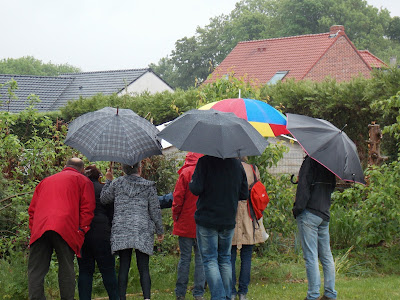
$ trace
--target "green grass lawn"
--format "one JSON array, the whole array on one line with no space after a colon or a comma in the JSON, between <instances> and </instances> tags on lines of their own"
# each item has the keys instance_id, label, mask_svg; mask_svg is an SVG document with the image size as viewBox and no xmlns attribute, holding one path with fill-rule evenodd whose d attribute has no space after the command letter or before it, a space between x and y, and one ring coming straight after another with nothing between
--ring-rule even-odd
<instances>
[{"instance_id":1,"label":"green grass lawn","mask_svg":"<svg viewBox=\"0 0 400 300\"><path fill-rule=\"evenodd\" d=\"M307 284L304 264L301 258L293 261L285 262L268 261L266 258L258 257L253 259L252 274L252 280L249 287L248 299L305 299L307 288ZM362 272L357 275L337 274L336 288L338 292L338 299L400 299L400 276L397 274L390 274L384 275L370 271L371 272ZM152 299L166 300L171 299L175 299L174 291L176 276L176 267L178 262L178 258L174 256L155 256L151 259L152 293ZM143 299L137 273L135 261L133 262L132 269L130 274L131 278L128 289L129 296L128 299ZM105 292L100 292L96 297L99 299L105 299ZM355 266L350 264L346 270L349 274L353 274L351 268ZM211 298L208 290L206 294L206 299ZM192 299L189 291L186 299ZM101 285L101 280L97 286ZM192 281L188 283L191 285Z\"/></svg>"},{"instance_id":2,"label":"green grass lawn","mask_svg":"<svg viewBox=\"0 0 400 300\"><path fill-rule=\"evenodd\" d=\"M345 249L335 251L334 256L338 273L336 279L336 288L338 292L338 299L383 299L400 299L400 245L396 244L389 247L354 249L351 253ZM252 262L252 277L247 298L260 300L267 299L275 299L302 300L306 297L307 286L306 275L303 258L300 253L288 248L290 250L274 252L270 249L264 249L262 254L254 254ZM27 299L27 256L19 252L10 262L0 260L0 299L13 299L20 300ZM179 259L177 255L163 255L159 254L151 257L150 262L150 268L152 283L152 299L167 300L175 299L174 291L176 278L176 270ZM129 300L143 299L134 255L133 254L127 292ZM45 280L46 295L48 300L59 299L59 295L57 275L58 265L54 259L50 267L50 271ZM108 299L100 274L97 269L94 277L92 298L102 300ZM193 285L192 276L190 278L189 287ZM206 299L211 298L207 289ZM192 299L189 291L186 299ZM192 262L191 270L192 274L194 266ZM78 299L78 293L76 288L76 299Z\"/></svg>"}]
</instances>

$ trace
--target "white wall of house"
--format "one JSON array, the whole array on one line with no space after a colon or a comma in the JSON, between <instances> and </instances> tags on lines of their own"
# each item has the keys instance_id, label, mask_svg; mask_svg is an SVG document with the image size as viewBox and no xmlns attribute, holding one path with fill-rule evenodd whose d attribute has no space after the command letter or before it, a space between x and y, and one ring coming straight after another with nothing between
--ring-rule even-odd
<instances>
[{"instance_id":1,"label":"white wall of house","mask_svg":"<svg viewBox=\"0 0 400 300\"><path fill-rule=\"evenodd\" d=\"M128 94L134 94L141 93L147 91L148 91L152 94L159 92L168 91L173 92L173 89L170 87L163 81L153 73L151 72L147 72L127 87ZM118 94L122 95L126 93L125 89L123 91Z\"/></svg>"}]
</instances>

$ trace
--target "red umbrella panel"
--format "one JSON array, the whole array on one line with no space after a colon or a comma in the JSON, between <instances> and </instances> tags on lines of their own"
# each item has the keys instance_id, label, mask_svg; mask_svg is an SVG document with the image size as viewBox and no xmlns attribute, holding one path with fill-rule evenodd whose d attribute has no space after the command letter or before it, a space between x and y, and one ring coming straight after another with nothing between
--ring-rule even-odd
<instances>
[{"instance_id":1,"label":"red umbrella panel","mask_svg":"<svg viewBox=\"0 0 400 300\"><path fill-rule=\"evenodd\" d=\"M284 134L289 134L286 128L286 117L279 111L270 105L260 100L237 98L233 98L231 99L226 99L219 101L209 103L199 108L199 110L204 110L213 109L225 112L231 112L235 114L239 117L246 120L264 137L275 137Z\"/></svg>"}]
</instances>

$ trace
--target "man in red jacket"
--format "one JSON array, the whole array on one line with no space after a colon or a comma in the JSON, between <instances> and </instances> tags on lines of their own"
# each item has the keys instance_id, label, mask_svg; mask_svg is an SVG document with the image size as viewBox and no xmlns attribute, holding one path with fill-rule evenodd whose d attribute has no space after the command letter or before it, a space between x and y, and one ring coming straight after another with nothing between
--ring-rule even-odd
<instances>
[{"instance_id":1,"label":"man in red jacket","mask_svg":"<svg viewBox=\"0 0 400 300\"><path fill-rule=\"evenodd\" d=\"M196 166L198 159L204 155L190 152L186 156L184 164L178 172L179 176L175 188L173 195L172 212L174 223L173 234L179 236L180 258L178 265L177 279L175 292L177 300L185 299L187 288L191 259L192 249L194 249L195 257L194 286L193 293L194 299L203 299L205 281L205 277L202 262L198 248L196 238L196 226L194 218L194 214L196 210L196 204L198 197L191 193L188 186Z\"/></svg>"},{"instance_id":2,"label":"man in red jacket","mask_svg":"<svg viewBox=\"0 0 400 300\"><path fill-rule=\"evenodd\" d=\"M75 287L74 254L80 256L80 250L84 241L85 234L88 230L94 214L95 204L95 198L93 184L87 177L82 174L84 167L83 161L78 158L70 158L62 171L41 181L36 188L29 209L29 227L31 232L28 271L29 299L46 299L44 293L44 278L48 271L53 250L56 251L59 267L59 286L61 299L70 300L74 299Z\"/></svg>"}]
</instances>

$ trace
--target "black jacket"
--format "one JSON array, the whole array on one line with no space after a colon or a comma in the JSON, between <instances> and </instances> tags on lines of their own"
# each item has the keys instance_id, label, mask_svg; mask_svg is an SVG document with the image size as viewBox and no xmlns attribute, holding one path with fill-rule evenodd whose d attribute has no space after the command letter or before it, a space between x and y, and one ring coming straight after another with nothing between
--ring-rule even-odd
<instances>
[{"instance_id":1,"label":"black jacket","mask_svg":"<svg viewBox=\"0 0 400 300\"><path fill-rule=\"evenodd\" d=\"M238 201L243 200L248 198L248 187L246 175L242 165L238 159L234 158L223 159L210 156L204 156L199 159L191 181L189 184L190 191L195 195L199 196L197 203L197 209L195 213L195 220L198 225L219 230L234 228Z\"/></svg>"},{"instance_id":2,"label":"black jacket","mask_svg":"<svg viewBox=\"0 0 400 300\"><path fill-rule=\"evenodd\" d=\"M312 213L320 217L324 220L329 222L330 216L331 194L334 190L336 183L336 178L334 174L327 169L325 167L308 156L306 156L300 169L299 175L299 179L296 194L296 198L293 209L293 214L295 218L306 209Z\"/></svg>"},{"instance_id":3,"label":"black jacket","mask_svg":"<svg viewBox=\"0 0 400 300\"><path fill-rule=\"evenodd\" d=\"M93 183L95 192L96 206L94 213L94 217L91 224L91 228L88 233L91 237L99 239L104 239L109 240L111 232L111 224L113 216L114 209L113 204L109 204L105 205L100 202L100 196L103 186L98 180L90 179Z\"/></svg>"}]
</instances>

